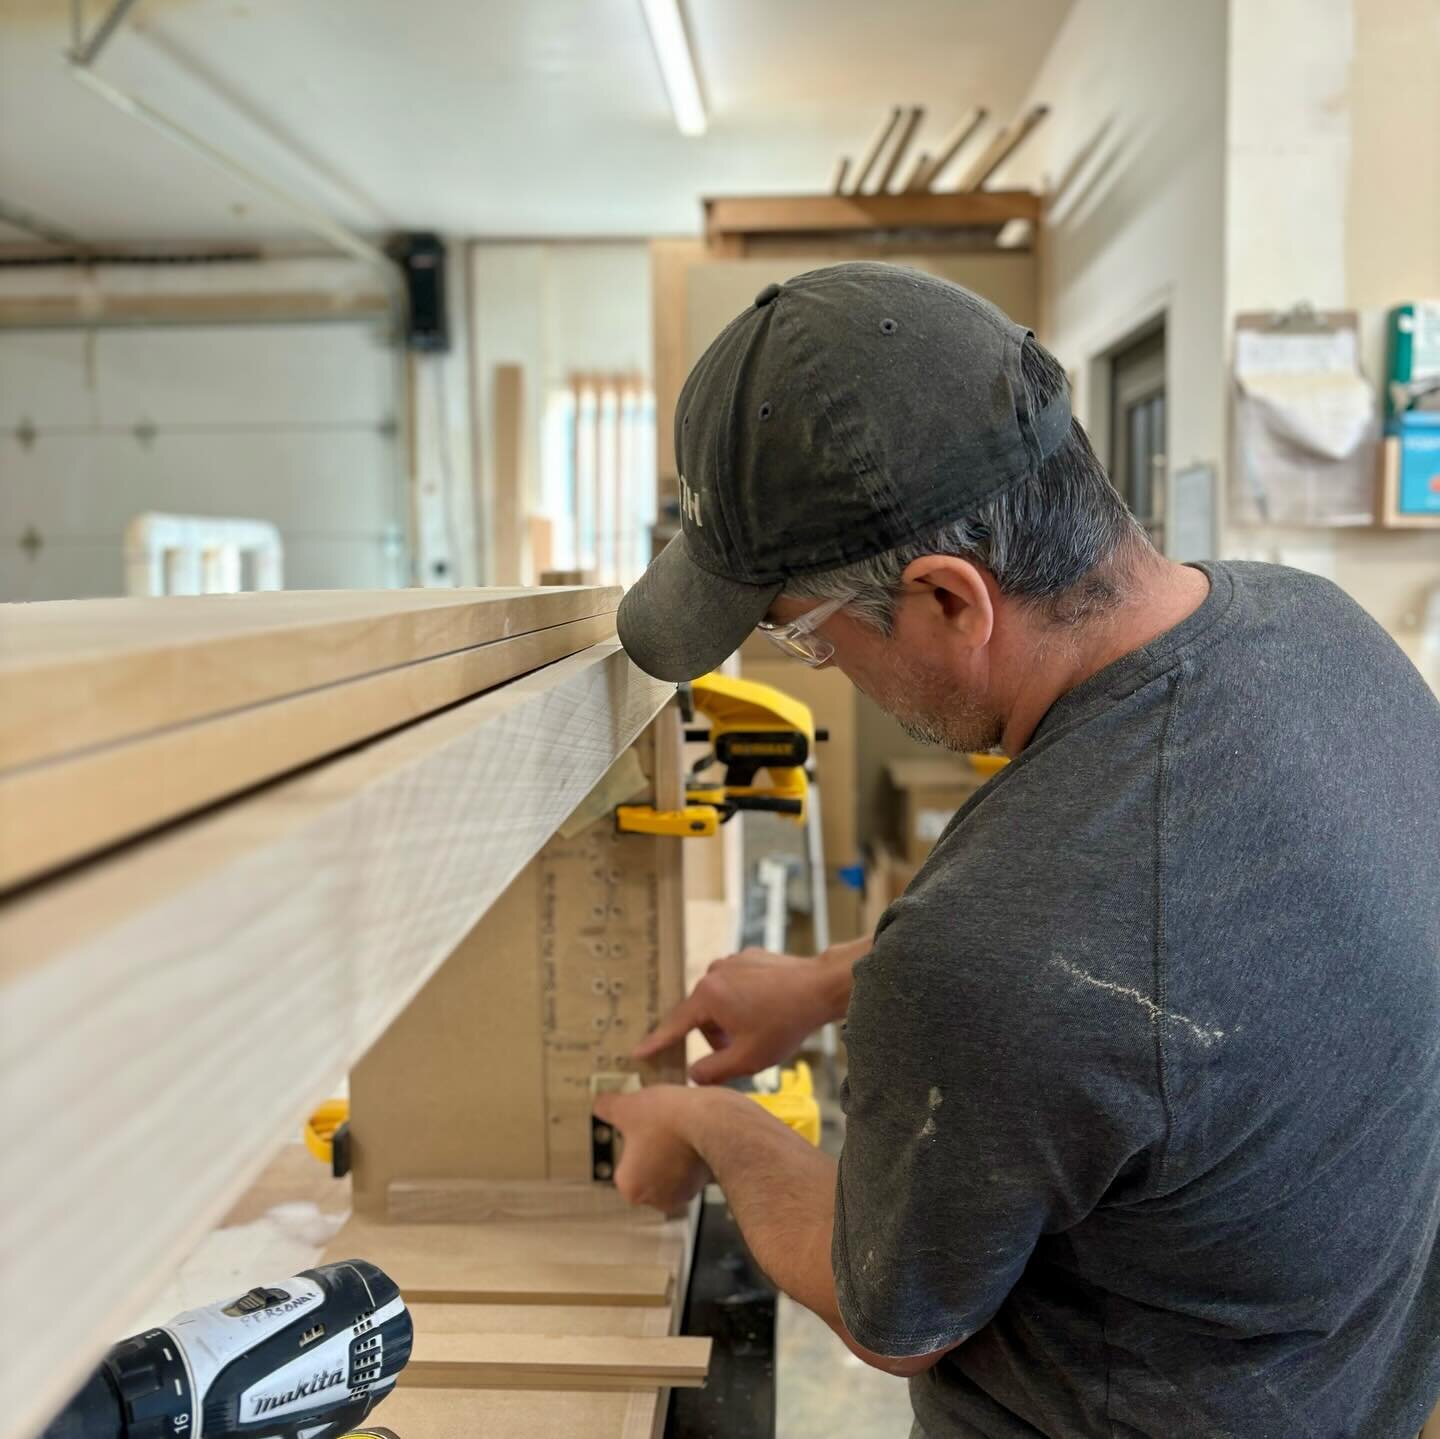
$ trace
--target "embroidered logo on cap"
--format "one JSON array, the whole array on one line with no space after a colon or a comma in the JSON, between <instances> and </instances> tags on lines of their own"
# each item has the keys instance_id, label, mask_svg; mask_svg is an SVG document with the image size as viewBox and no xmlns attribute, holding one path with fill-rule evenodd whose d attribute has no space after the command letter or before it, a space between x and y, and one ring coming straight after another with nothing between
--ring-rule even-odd
<instances>
[{"instance_id":1,"label":"embroidered logo on cap","mask_svg":"<svg viewBox=\"0 0 1440 1439\"><path fill-rule=\"evenodd\" d=\"M697 528L703 528L703 521L701 515L700 494L690 487L684 476L680 475L679 482L681 491L680 502L682 515L692 521Z\"/></svg>"}]
</instances>

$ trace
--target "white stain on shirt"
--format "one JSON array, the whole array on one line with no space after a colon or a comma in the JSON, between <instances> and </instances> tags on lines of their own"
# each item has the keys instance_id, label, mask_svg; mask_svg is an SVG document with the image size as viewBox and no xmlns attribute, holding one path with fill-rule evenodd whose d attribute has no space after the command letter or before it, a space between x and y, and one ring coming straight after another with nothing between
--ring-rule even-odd
<instances>
[{"instance_id":1,"label":"white stain on shirt","mask_svg":"<svg viewBox=\"0 0 1440 1439\"><path fill-rule=\"evenodd\" d=\"M929 1113L920 1131L920 1137L925 1138L933 1137L937 1131L937 1127L934 1115L943 1102L943 1093L939 1087L931 1086L927 1098L927 1105Z\"/></svg>"},{"instance_id":2,"label":"white stain on shirt","mask_svg":"<svg viewBox=\"0 0 1440 1439\"><path fill-rule=\"evenodd\" d=\"M1068 976L1089 986L1108 992L1138 1005L1155 1021L1172 1023L1189 1031L1205 1047L1225 1038L1225 1031L1217 1028L1206 1028L1185 1015L1163 1009L1140 990L1095 977L1063 957L1054 956L1052 962Z\"/></svg>"}]
</instances>

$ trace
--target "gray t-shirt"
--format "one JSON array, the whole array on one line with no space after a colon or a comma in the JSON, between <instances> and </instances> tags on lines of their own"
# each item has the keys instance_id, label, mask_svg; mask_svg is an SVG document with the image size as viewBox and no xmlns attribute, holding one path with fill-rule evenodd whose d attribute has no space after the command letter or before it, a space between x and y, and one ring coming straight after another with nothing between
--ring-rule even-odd
<instances>
[{"instance_id":1,"label":"gray t-shirt","mask_svg":"<svg viewBox=\"0 0 1440 1439\"><path fill-rule=\"evenodd\" d=\"M1263 564L1207 564L1211 594L1193 617L1062 697L1022 754L960 810L906 894L884 915L873 954L857 967L848 1020L848 1132L839 1170L833 1255L840 1311L859 1343L893 1357L962 1344L911 1385L919 1425L931 1436L1411 1437L1440 1391L1440 704L1388 636L1332 584Z\"/></svg>"}]
</instances>

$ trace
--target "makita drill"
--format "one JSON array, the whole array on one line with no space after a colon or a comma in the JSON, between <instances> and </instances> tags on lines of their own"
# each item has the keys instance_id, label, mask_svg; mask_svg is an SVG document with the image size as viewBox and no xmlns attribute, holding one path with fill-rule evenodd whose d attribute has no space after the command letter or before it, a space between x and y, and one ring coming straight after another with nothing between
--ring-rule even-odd
<instances>
[{"instance_id":1,"label":"makita drill","mask_svg":"<svg viewBox=\"0 0 1440 1439\"><path fill-rule=\"evenodd\" d=\"M411 1352L413 1324L397 1286L374 1264L354 1259L319 1266L272 1285L256 1286L238 1297L179 1315L168 1324L116 1343L95 1372L45 1432L43 1439L229 1439L336 1439L357 1427L394 1385Z\"/></svg>"}]
</instances>

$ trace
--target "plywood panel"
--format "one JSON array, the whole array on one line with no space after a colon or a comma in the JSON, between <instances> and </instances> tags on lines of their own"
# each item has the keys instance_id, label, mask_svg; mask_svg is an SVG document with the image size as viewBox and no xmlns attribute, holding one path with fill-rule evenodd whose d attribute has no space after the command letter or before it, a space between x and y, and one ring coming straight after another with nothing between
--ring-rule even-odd
<instances>
[{"instance_id":1,"label":"plywood panel","mask_svg":"<svg viewBox=\"0 0 1440 1439\"><path fill-rule=\"evenodd\" d=\"M5 1288L28 1299L0 1314L0 1348L31 1381L7 1406L0 1435L22 1434L41 1423L164 1275L165 1266L215 1222L291 1128L368 1047L671 692L637 672L615 645L600 645L338 760L0 906L0 1190L0 1250Z\"/></svg>"},{"instance_id":2,"label":"plywood panel","mask_svg":"<svg viewBox=\"0 0 1440 1439\"><path fill-rule=\"evenodd\" d=\"M599 818L572 835L554 837L454 953L415 1003L357 1066L352 1083L353 1181L357 1214L384 1216L393 1184L426 1180L590 1180L591 1171L591 1075L633 1069L629 1050L683 993L683 903L679 839L617 833L607 809L632 795L610 796ZM670 705L636 746L660 804L676 804L679 784L679 712ZM648 1079L677 1079L684 1070L679 1050L638 1067ZM418 1124L438 1095L445 1096L445 1126Z\"/></svg>"},{"instance_id":3,"label":"plywood panel","mask_svg":"<svg viewBox=\"0 0 1440 1439\"><path fill-rule=\"evenodd\" d=\"M384 1217L391 1181L398 1175L421 1186L430 1179L544 1177L547 1169L540 977L533 959L533 941L514 954L496 937L533 931L538 909L538 872L534 864L526 866L351 1073L353 1172L357 1211Z\"/></svg>"},{"instance_id":4,"label":"plywood panel","mask_svg":"<svg viewBox=\"0 0 1440 1439\"><path fill-rule=\"evenodd\" d=\"M216 714L615 609L615 590L411 590L401 591L293 592L177 598L78 601L41 606L0 605L0 682L7 700L0 712L0 769Z\"/></svg>"}]
</instances>

